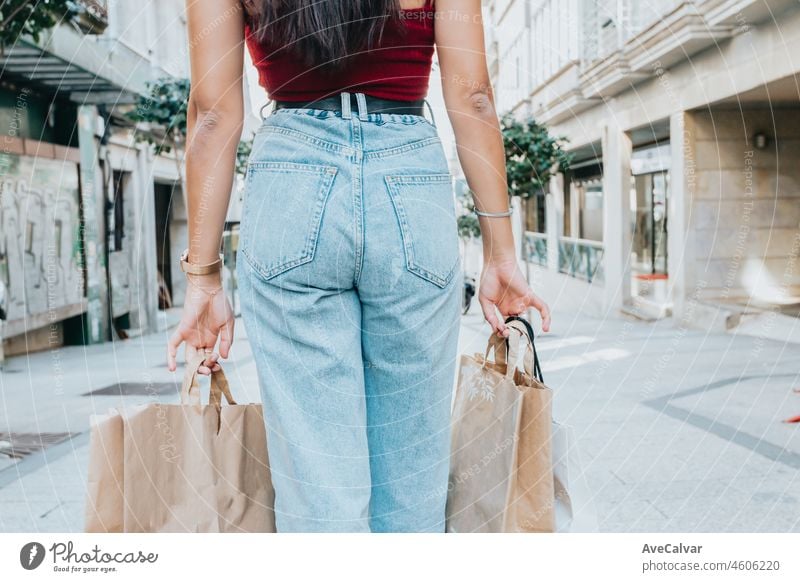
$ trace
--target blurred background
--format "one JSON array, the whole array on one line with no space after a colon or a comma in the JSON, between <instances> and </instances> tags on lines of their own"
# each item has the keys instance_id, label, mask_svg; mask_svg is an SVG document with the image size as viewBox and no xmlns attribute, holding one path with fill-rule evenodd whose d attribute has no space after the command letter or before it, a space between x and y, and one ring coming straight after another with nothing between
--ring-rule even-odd
<instances>
[{"instance_id":1,"label":"blurred background","mask_svg":"<svg viewBox=\"0 0 800 582\"><path fill-rule=\"evenodd\" d=\"M603 531L800 531L800 442L798 438L800 347L800 6L796 0L496 0L484 2L487 56L508 153L517 240L530 283L555 310L553 331L540 339L546 381L556 391L557 416L575 427ZM183 0L7 0L0 3L0 390L0 531L76 531L81 530L89 415L151 399L176 402L180 377L166 372L164 342L179 317L186 286L177 259L188 243L182 167L188 77L188 44ZM465 311L461 342L463 351L482 351L488 331L476 306L465 301L481 269L480 242L434 65L429 101L450 159L464 256ZM245 66L246 121L224 240L227 290L236 306L235 264L244 170L251 136L270 107L249 60ZM259 399L246 333L241 323L229 368L244 397Z\"/></svg>"}]
</instances>

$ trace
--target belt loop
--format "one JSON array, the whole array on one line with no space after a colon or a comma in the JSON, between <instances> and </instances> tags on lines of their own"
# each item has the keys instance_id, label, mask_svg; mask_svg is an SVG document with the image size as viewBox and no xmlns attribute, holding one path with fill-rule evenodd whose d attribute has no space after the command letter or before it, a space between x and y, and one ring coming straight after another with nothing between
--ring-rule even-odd
<instances>
[{"instance_id":1,"label":"belt loop","mask_svg":"<svg viewBox=\"0 0 800 582\"><path fill-rule=\"evenodd\" d=\"M264 115L264 109L271 105L273 106L271 113L274 113L275 109L275 100L273 99L269 99L260 109L259 114L261 119L264 120L267 118Z\"/></svg>"},{"instance_id":2,"label":"belt loop","mask_svg":"<svg viewBox=\"0 0 800 582\"><path fill-rule=\"evenodd\" d=\"M436 127L435 117L431 106L427 99L424 99L424 102L427 107L431 117L431 123Z\"/></svg>"},{"instance_id":3,"label":"belt loop","mask_svg":"<svg viewBox=\"0 0 800 582\"><path fill-rule=\"evenodd\" d=\"M366 98L365 93L356 93L357 105L358 103L359 119L362 121L368 121L368 112Z\"/></svg>"},{"instance_id":4,"label":"belt loop","mask_svg":"<svg viewBox=\"0 0 800 582\"><path fill-rule=\"evenodd\" d=\"M351 97L349 92L341 92L341 97L342 119L351 119Z\"/></svg>"}]
</instances>

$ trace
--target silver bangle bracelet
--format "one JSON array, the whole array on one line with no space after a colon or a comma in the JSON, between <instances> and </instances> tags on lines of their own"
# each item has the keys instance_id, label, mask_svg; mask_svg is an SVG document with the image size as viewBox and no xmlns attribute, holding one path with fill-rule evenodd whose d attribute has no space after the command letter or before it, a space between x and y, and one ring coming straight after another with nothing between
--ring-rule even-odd
<instances>
[{"instance_id":1,"label":"silver bangle bracelet","mask_svg":"<svg viewBox=\"0 0 800 582\"><path fill-rule=\"evenodd\" d=\"M505 217L509 217L512 215L513 211L510 207L509 210L504 212L487 212L479 211L478 209L474 209L474 212L480 217L496 218Z\"/></svg>"}]
</instances>

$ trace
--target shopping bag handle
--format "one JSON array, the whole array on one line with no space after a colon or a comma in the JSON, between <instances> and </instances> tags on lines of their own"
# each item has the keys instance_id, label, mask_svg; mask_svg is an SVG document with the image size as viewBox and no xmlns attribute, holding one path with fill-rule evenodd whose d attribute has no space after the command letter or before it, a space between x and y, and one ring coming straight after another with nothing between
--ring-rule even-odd
<instances>
[{"instance_id":1,"label":"shopping bag handle","mask_svg":"<svg viewBox=\"0 0 800 582\"><path fill-rule=\"evenodd\" d=\"M522 359L525 372L543 384L543 378L537 352L533 340L533 331L528 322L515 316L511 316L505 321L513 332L508 338L502 338L494 334L490 337L483 360L485 365L489 360L490 353L494 352L494 363L506 367L506 376L513 377L514 371L517 367L520 359ZM525 345L523 349L522 358L520 358L520 343L523 337L525 338Z\"/></svg>"},{"instance_id":2,"label":"shopping bag handle","mask_svg":"<svg viewBox=\"0 0 800 582\"><path fill-rule=\"evenodd\" d=\"M532 325L523 317L513 315L506 318L505 323L517 329L527 337L528 345L533 355L533 365L532 374L540 383L544 384L539 357L535 344L535 335ZM512 324L512 322L518 322L522 324L523 329L519 329L519 327ZM511 345L508 338L505 339L508 347L508 353L510 353Z\"/></svg>"},{"instance_id":3,"label":"shopping bag handle","mask_svg":"<svg viewBox=\"0 0 800 582\"><path fill-rule=\"evenodd\" d=\"M187 358L186 369L180 393L181 404L198 406L202 404L199 384L198 379L198 369L203 362L205 358L204 354L200 353L192 358ZM209 400L209 404L219 409L221 407L222 395L229 405L235 405L236 403L231 394L228 381L221 367L218 371L212 372L211 377Z\"/></svg>"}]
</instances>

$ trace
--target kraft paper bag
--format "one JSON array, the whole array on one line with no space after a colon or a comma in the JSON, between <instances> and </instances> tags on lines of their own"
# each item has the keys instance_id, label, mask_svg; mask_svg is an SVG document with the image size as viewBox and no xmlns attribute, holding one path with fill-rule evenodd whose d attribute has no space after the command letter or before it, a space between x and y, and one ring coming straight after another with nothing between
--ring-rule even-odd
<instances>
[{"instance_id":1,"label":"kraft paper bag","mask_svg":"<svg viewBox=\"0 0 800 582\"><path fill-rule=\"evenodd\" d=\"M551 532L555 530L554 513L555 497L551 446L552 414L552 391L544 384L533 340L533 331L529 324L520 318L512 318L507 322L512 331L508 340L492 335L484 355L462 356L453 413L451 460L447 508L447 532ZM516 363L521 354L525 369L519 370Z\"/></svg>"},{"instance_id":2,"label":"kraft paper bag","mask_svg":"<svg viewBox=\"0 0 800 582\"><path fill-rule=\"evenodd\" d=\"M197 369L202 359L202 355L188 363L181 391L181 404L154 403L111 410L105 415L93 415L91 419L88 483L84 531L89 532L275 532L273 507L274 496L268 463L266 436L261 404L239 405L233 400L226 377L221 370L211 375L209 405L201 405ZM222 405L222 395L228 404Z\"/></svg>"}]
</instances>

